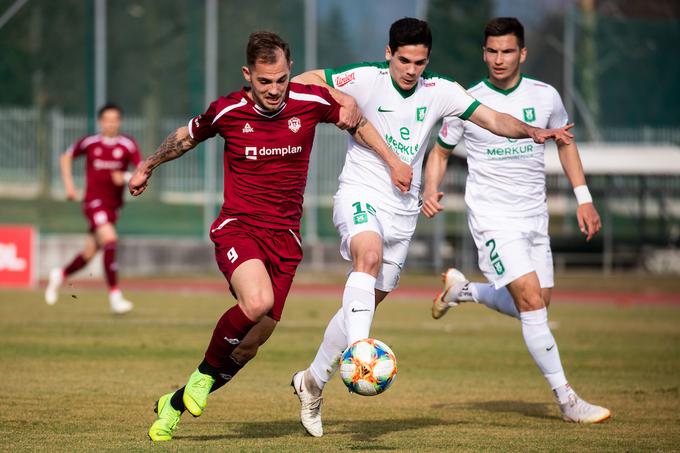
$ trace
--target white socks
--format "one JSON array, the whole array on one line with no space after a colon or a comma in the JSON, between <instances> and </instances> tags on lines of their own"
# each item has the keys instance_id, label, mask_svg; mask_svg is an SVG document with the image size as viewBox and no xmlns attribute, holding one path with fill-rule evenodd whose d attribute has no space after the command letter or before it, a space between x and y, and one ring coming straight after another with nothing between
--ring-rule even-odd
<instances>
[{"instance_id":1,"label":"white socks","mask_svg":"<svg viewBox=\"0 0 680 453\"><path fill-rule=\"evenodd\" d=\"M541 308L543 309L520 313L523 336L528 349L533 358L546 379L553 390L560 389L568 384L561 363L557 346L553 336L548 325L546 308ZM557 395L560 398L559 392Z\"/></svg>"},{"instance_id":2,"label":"white socks","mask_svg":"<svg viewBox=\"0 0 680 453\"><path fill-rule=\"evenodd\" d=\"M347 338L344 319L343 309L341 308L336 313L330 321L325 331L323 339L315 357L309 368L309 370L317 386L322 390L325 385L332 377L337 369L340 356L347 347Z\"/></svg>"},{"instance_id":3,"label":"white socks","mask_svg":"<svg viewBox=\"0 0 680 453\"><path fill-rule=\"evenodd\" d=\"M469 289L475 302L484 304L488 307L506 315L519 319L520 315L515 305L514 300L508 290L504 287L500 289L496 289L493 283L469 283Z\"/></svg>"},{"instance_id":4,"label":"white socks","mask_svg":"<svg viewBox=\"0 0 680 453\"><path fill-rule=\"evenodd\" d=\"M369 274L358 272L351 272L348 278L343 296L343 304L330 321L324 333L324 337L315 357L309 368L312 377L319 388L323 389L325 385L332 377L337 369L340 356L349 345L360 339L368 338L375 308L375 285L376 279Z\"/></svg>"},{"instance_id":5,"label":"white socks","mask_svg":"<svg viewBox=\"0 0 680 453\"><path fill-rule=\"evenodd\" d=\"M368 338L375 308L375 288L376 278L367 273L357 272L351 272L346 283L343 298L342 309L344 317L345 330L347 333L346 343L345 347L350 345L356 341L363 339Z\"/></svg>"}]
</instances>

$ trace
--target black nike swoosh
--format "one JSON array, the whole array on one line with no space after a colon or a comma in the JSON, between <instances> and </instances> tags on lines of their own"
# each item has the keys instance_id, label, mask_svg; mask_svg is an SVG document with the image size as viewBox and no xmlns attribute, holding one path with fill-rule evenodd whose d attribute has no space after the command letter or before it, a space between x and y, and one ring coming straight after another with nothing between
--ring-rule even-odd
<instances>
[{"instance_id":1,"label":"black nike swoosh","mask_svg":"<svg viewBox=\"0 0 680 453\"><path fill-rule=\"evenodd\" d=\"M358 310L354 308L353 307L351 311L354 313L359 312L363 312L370 311L370 309L362 309Z\"/></svg>"},{"instance_id":2,"label":"black nike swoosh","mask_svg":"<svg viewBox=\"0 0 680 453\"><path fill-rule=\"evenodd\" d=\"M545 351L549 351L553 349L555 345L554 343L551 347L545 349L547 350Z\"/></svg>"}]
</instances>

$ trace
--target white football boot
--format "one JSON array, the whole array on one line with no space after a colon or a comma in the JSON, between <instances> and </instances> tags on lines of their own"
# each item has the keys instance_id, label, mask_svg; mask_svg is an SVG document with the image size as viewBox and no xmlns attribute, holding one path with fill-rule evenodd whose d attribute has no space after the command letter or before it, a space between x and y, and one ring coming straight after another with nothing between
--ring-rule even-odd
<instances>
[{"instance_id":1,"label":"white football boot","mask_svg":"<svg viewBox=\"0 0 680 453\"><path fill-rule=\"evenodd\" d=\"M321 407L323 399L320 395L315 395L310 392L306 385L304 376L307 371L299 371L293 375L291 383L295 393L298 397L301 403L300 418L301 423L309 435L315 437L319 437L323 436L323 430L321 416Z\"/></svg>"},{"instance_id":2,"label":"white football boot","mask_svg":"<svg viewBox=\"0 0 680 453\"><path fill-rule=\"evenodd\" d=\"M432 310L432 318L437 319L443 317L450 307L454 307L459 304L458 300L463 294L468 301L471 299L467 286L469 282L462 272L454 268L449 268L446 272L442 274L442 280L444 284L444 290L438 294L433 301Z\"/></svg>"},{"instance_id":3,"label":"white football boot","mask_svg":"<svg viewBox=\"0 0 680 453\"><path fill-rule=\"evenodd\" d=\"M63 282L63 270L60 268L53 268L50 272L47 286L45 292L45 300L48 305L53 305L57 303L58 297L58 292L59 288Z\"/></svg>"},{"instance_id":4,"label":"white football boot","mask_svg":"<svg viewBox=\"0 0 680 453\"><path fill-rule=\"evenodd\" d=\"M133 309L133 303L123 298L123 296L120 290L114 290L109 293L109 299L111 311L115 314L125 314Z\"/></svg>"},{"instance_id":5,"label":"white football boot","mask_svg":"<svg viewBox=\"0 0 680 453\"><path fill-rule=\"evenodd\" d=\"M559 404L563 420L576 423L592 424L601 422L611 417L611 413L609 409L599 406L591 404L581 399L576 393L573 393L568 396L568 402L564 404Z\"/></svg>"}]
</instances>

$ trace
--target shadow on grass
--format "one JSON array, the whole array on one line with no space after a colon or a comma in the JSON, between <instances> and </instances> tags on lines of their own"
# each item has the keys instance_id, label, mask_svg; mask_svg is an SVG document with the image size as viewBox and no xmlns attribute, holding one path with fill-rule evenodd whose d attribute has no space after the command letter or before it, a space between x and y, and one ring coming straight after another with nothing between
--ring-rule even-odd
<instances>
[{"instance_id":1,"label":"shadow on grass","mask_svg":"<svg viewBox=\"0 0 680 453\"><path fill-rule=\"evenodd\" d=\"M328 420L324 425L325 435L350 435L354 441L365 442L374 442L382 436L392 433L425 428L432 426L446 426L464 424L469 422L424 417L426 418L403 418L377 419L368 421L364 419L352 420ZM237 423L214 423L216 432L220 430L221 434L207 435L178 435L173 438L178 440L199 441L230 439L255 439L278 438L293 435L307 436L299 421L279 421L268 421ZM381 446L377 449L390 449L390 447ZM360 448L365 451L365 445Z\"/></svg>"},{"instance_id":2,"label":"shadow on grass","mask_svg":"<svg viewBox=\"0 0 680 453\"><path fill-rule=\"evenodd\" d=\"M432 409L446 409L446 408L483 410L483 411L499 413L516 413L525 416L543 419L549 419L556 418L551 408L551 405L544 403L535 403L520 401L499 400L495 401L486 401L465 403L445 404L438 404L432 405Z\"/></svg>"}]
</instances>

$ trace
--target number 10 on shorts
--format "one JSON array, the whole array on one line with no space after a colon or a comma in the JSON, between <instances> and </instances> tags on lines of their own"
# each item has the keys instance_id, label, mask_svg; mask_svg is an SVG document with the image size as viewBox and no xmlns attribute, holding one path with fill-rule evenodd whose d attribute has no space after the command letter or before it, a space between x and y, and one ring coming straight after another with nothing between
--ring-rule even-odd
<instances>
[{"instance_id":1,"label":"number 10 on shorts","mask_svg":"<svg viewBox=\"0 0 680 453\"><path fill-rule=\"evenodd\" d=\"M355 225L366 223L368 219L367 215L369 214L375 216L376 212L375 208L372 207L369 203L365 203L365 211L362 207L362 202L356 202L351 205L356 209L353 215L353 220Z\"/></svg>"}]
</instances>

